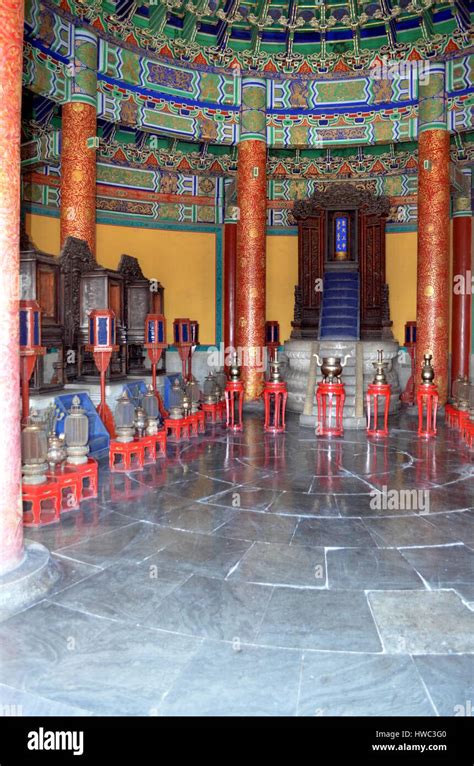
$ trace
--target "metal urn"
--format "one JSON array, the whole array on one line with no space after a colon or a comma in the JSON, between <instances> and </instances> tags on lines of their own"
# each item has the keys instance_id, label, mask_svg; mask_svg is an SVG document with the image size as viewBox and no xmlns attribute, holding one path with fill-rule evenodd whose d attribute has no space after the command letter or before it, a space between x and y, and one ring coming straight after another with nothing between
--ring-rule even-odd
<instances>
[{"instance_id":1,"label":"metal urn","mask_svg":"<svg viewBox=\"0 0 474 766\"><path fill-rule=\"evenodd\" d=\"M377 360L372 362L372 367L373 365L375 371L375 375L373 381L373 385L385 385L387 381L385 373L389 365L388 361L383 359L383 351L384 350L380 349L376 351L378 356Z\"/></svg>"},{"instance_id":2,"label":"metal urn","mask_svg":"<svg viewBox=\"0 0 474 766\"><path fill-rule=\"evenodd\" d=\"M237 353L234 352L232 360L232 364L230 365L229 372L229 377L232 382L236 382L240 380L240 369L238 363Z\"/></svg>"},{"instance_id":3,"label":"metal urn","mask_svg":"<svg viewBox=\"0 0 474 766\"><path fill-rule=\"evenodd\" d=\"M315 356L318 364L321 368L321 372L326 383L340 383L340 377L342 371L351 355L347 353L342 361L340 357L333 356L320 358L316 352Z\"/></svg>"},{"instance_id":4,"label":"metal urn","mask_svg":"<svg viewBox=\"0 0 474 766\"><path fill-rule=\"evenodd\" d=\"M138 406L135 410L134 424L137 434L140 438L144 436L147 425L147 416L145 411L143 407Z\"/></svg>"},{"instance_id":5,"label":"metal urn","mask_svg":"<svg viewBox=\"0 0 474 766\"><path fill-rule=\"evenodd\" d=\"M36 410L32 410L26 422L26 425L22 432L21 437L22 467L23 483L27 485L38 485L46 482L46 472L48 468L47 457L47 434L45 428L45 423Z\"/></svg>"},{"instance_id":6,"label":"metal urn","mask_svg":"<svg viewBox=\"0 0 474 766\"><path fill-rule=\"evenodd\" d=\"M271 383L282 383L282 378L280 369L281 365L278 361L274 359L270 363L270 374L269 379Z\"/></svg>"},{"instance_id":7,"label":"metal urn","mask_svg":"<svg viewBox=\"0 0 474 766\"><path fill-rule=\"evenodd\" d=\"M187 394L185 393L183 397L183 415L186 419L188 417L191 411L191 401Z\"/></svg>"},{"instance_id":8,"label":"metal urn","mask_svg":"<svg viewBox=\"0 0 474 766\"><path fill-rule=\"evenodd\" d=\"M179 378L175 378L170 392L169 405L169 419L176 420L182 419L183 415L183 403L184 393L180 383Z\"/></svg>"},{"instance_id":9,"label":"metal urn","mask_svg":"<svg viewBox=\"0 0 474 766\"><path fill-rule=\"evenodd\" d=\"M204 380L203 392L205 404L216 404L220 401L221 393L215 374L213 370L211 370Z\"/></svg>"},{"instance_id":10,"label":"metal urn","mask_svg":"<svg viewBox=\"0 0 474 766\"><path fill-rule=\"evenodd\" d=\"M72 404L64 422L64 433L66 445L67 457L67 463L74 465L81 465L87 463L89 450L88 442L89 436L89 423L87 415L85 411L81 406L79 396L75 395L72 400Z\"/></svg>"},{"instance_id":11,"label":"metal urn","mask_svg":"<svg viewBox=\"0 0 474 766\"><path fill-rule=\"evenodd\" d=\"M43 416L48 436L48 445L47 460L51 471L55 471L57 467L62 467L66 461L67 455L66 447L63 434L59 437L56 432L56 426L58 422L64 418L64 414L57 408L55 404L50 404L43 414Z\"/></svg>"},{"instance_id":12,"label":"metal urn","mask_svg":"<svg viewBox=\"0 0 474 766\"><path fill-rule=\"evenodd\" d=\"M431 364L432 356L431 354L424 354L422 367L421 372L422 385L428 386L432 385L435 377L435 373L434 369Z\"/></svg>"},{"instance_id":13,"label":"metal urn","mask_svg":"<svg viewBox=\"0 0 474 766\"><path fill-rule=\"evenodd\" d=\"M117 441L123 443L133 442L135 430L134 432L135 409L127 391L123 391L121 395L118 398L114 413L116 436Z\"/></svg>"},{"instance_id":14,"label":"metal urn","mask_svg":"<svg viewBox=\"0 0 474 766\"><path fill-rule=\"evenodd\" d=\"M199 408L201 393L199 386L194 376L191 375L191 377L186 386L186 393L191 402L191 413L193 414L197 412Z\"/></svg>"},{"instance_id":15,"label":"metal urn","mask_svg":"<svg viewBox=\"0 0 474 766\"><path fill-rule=\"evenodd\" d=\"M148 436L155 435L161 425L161 421L158 403L153 386L152 384L148 384L146 393L143 396L141 400L141 406L146 414L146 435Z\"/></svg>"}]
</instances>

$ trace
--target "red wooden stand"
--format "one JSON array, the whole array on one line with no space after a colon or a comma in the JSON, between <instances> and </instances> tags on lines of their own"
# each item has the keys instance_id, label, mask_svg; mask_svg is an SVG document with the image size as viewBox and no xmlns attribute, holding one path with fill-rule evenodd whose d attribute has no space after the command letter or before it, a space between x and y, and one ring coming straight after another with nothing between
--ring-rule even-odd
<instances>
[{"instance_id":1,"label":"red wooden stand","mask_svg":"<svg viewBox=\"0 0 474 766\"><path fill-rule=\"evenodd\" d=\"M226 426L234 431L243 431L243 411L244 389L243 384L240 380L236 381L231 380L227 382L225 392L226 416Z\"/></svg>"},{"instance_id":2,"label":"red wooden stand","mask_svg":"<svg viewBox=\"0 0 474 766\"><path fill-rule=\"evenodd\" d=\"M109 461L109 466L111 471L124 471L129 472L143 469L145 457L145 450L141 439L125 443L115 440L111 440L110 444Z\"/></svg>"},{"instance_id":3,"label":"red wooden stand","mask_svg":"<svg viewBox=\"0 0 474 766\"><path fill-rule=\"evenodd\" d=\"M388 420L391 392L391 388L390 384L378 384L370 383L368 387L366 398L367 412L367 434L371 436L384 436L388 435ZM378 427L378 415L379 417L378 406L379 398L384 398L383 425L382 429Z\"/></svg>"},{"instance_id":4,"label":"red wooden stand","mask_svg":"<svg viewBox=\"0 0 474 766\"><path fill-rule=\"evenodd\" d=\"M459 427L459 418L461 413L460 410L453 405L449 403L445 405L445 419L448 426L453 427Z\"/></svg>"},{"instance_id":5,"label":"red wooden stand","mask_svg":"<svg viewBox=\"0 0 474 766\"><path fill-rule=\"evenodd\" d=\"M61 504L60 507L61 512L65 512L78 509L79 507L82 494L82 482L81 477L77 472L74 467L65 466L63 472L59 469L47 472L47 477L52 480L56 481L59 486L59 491Z\"/></svg>"},{"instance_id":6,"label":"red wooden stand","mask_svg":"<svg viewBox=\"0 0 474 766\"><path fill-rule=\"evenodd\" d=\"M288 397L286 383L282 381L276 382L266 381L263 393L265 412L264 428L265 432L278 433L285 431L285 418L287 398Z\"/></svg>"},{"instance_id":7,"label":"red wooden stand","mask_svg":"<svg viewBox=\"0 0 474 766\"><path fill-rule=\"evenodd\" d=\"M417 393L418 415L418 435L427 437L434 436L437 434L436 423L438 400L438 393L436 384L420 385Z\"/></svg>"},{"instance_id":8,"label":"red wooden stand","mask_svg":"<svg viewBox=\"0 0 474 766\"><path fill-rule=\"evenodd\" d=\"M217 403L213 404L202 403L202 409L206 422L209 422L213 424L221 422L223 414L222 411L222 402Z\"/></svg>"},{"instance_id":9,"label":"red wooden stand","mask_svg":"<svg viewBox=\"0 0 474 766\"><path fill-rule=\"evenodd\" d=\"M34 485L23 484L22 489L23 513L23 525L26 527L41 526L57 522L60 518L61 508L61 493L59 483L53 479L48 479L44 484Z\"/></svg>"},{"instance_id":10,"label":"red wooden stand","mask_svg":"<svg viewBox=\"0 0 474 766\"><path fill-rule=\"evenodd\" d=\"M193 429L191 433L192 436L196 436L199 434L205 433L205 414L203 410L198 410L198 411L188 416L188 420L193 424Z\"/></svg>"},{"instance_id":11,"label":"red wooden stand","mask_svg":"<svg viewBox=\"0 0 474 766\"><path fill-rule=\"evenodd\" d=\"M162 429L155 434L147 438L154 440L155 444L155 454L156 458L161 457L166 457L166 430Z\"/></svg>"},{"instance_id":12,"label":"red wooden stand","mask_svg":"<svg viewBox=\"0 0 474 766\"><path fill-rule=\"evenodd\" d=\"M180 440L181 438L186 439L190 439L190 425L187 418L174 419L170 418L165 418L164 425L167 435L170 431L170 437L176 440Z\"/></svg>"},{"instance_id":13,"label":"red wooden stand","mask_svg":"<svg viewBox=\"0 0 474 766\"><path fill-rule=\"evenodd\" d=\"M80 500L98 498L98 464L96 460L89 457L87 463L86 463L72 467L80 477L81 481L81 493Z\"/></svg>"},{"instance_id":14,"label":"red wooden stand","mask_svg":"<svg viewBox=\"0 0 474 766\"><path fill-rule=\"evenodd\" d=\"M345 398L345 389L343 383L330 383L320 382L317 386L316 394L317 402L318 418L316 430L316 435L321 436L343 436L343 410Z\"/></svg>"}]
</instances>

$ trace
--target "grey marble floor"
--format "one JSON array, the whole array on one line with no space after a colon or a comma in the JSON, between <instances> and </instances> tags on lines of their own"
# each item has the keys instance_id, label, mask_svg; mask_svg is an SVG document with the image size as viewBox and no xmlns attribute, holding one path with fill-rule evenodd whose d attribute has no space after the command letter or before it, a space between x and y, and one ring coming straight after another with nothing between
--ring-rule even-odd
<instances>
[{"instance_id":1,"label":"grey marble floor","mask_svg":"<svg viewBox=\"0 0 474 766\"><path fill-rule=\"evenodd\" d=\"M101 465L99 498L64 516L60 524L26 532L27 540L43 542L52 552L61 577L48 597L0 623L0 703L28 715L294 715L314 716L395 715L469 715L474 707L474 458L455 433L440 426L437 440L418 440L414 418L394 419L388 440L367 440L365 432L347 432L342 440L317 439L311 430L299 428L296 417L290 416L286 435L264 435L260 416L247 415L243 434L231 435L218 426L199 439L168 447L168 457L138 473L117 476Z\"/></svg>"}]
</instances>

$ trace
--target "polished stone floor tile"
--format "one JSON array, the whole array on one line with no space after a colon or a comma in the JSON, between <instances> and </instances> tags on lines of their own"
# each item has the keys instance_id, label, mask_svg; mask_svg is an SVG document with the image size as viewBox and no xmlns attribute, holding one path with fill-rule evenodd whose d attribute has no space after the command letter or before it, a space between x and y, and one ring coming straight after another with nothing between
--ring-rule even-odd
<instances>
[{"instance_id":1,"label":"polished stone floor tile","mask_svg":"<svg viewBox=\"0 0 474 766\"><path fill-rule=\"evenodd\" d=\"M128 519L128 523L135 521L148 521L154 523L161 523L160 519L168 513L189 507L194 503L188 498L184 498L166 491L161 490L156 492L151 493L137 502L125 503L127 502L114 503L112 507L121 514L125 515Z\"/></svg>"},{"instance_id":2,"label":"polished stone floor tile","mask_svg":"<svg viewBox=\"0 0 474 766\"><path fill-rule=\"evenodd\" d=\"M453 591L386 591L369 593L369 602L382 639L385 651L391 654L431 654L474 653L474 612L470 611Z\"/></svg>"},{"instance_id":3,"label":"polished stone floor tile","mask_svg":"<svg viewBox=\"0 0 474 766\"><path fill-rule=\"evenodd\" d=\"M336 496L331 494L325 494L312 495L301 493L285 491L279 496L271 506L270 511L274 513L301 516L317 516L330 517L339 516Z\"/></svg>"},{"instance_id":4,"label":"polished stone floor tile","mask_svg":"<svg viewBox=\"0 0 474 766\"><path fill-rule=\"evenodd\" d=\"M356 519L320 519L306 518L299 521L292 543L328 547L349 547L364 546L375 547L374 541L361 521Z\"/></svg>"},{"instance_id":5,"label":"polished stone floor tile","mask_svg":"<svg viewBox=\"0 0 474 766\"><path fill-rule=\"evenodd\" d=\"M230 580L236 580L282 586L287 585L312 588L324 588L326 584L326 570L324 554L324 549L299 545L289 545L257 541L249 550L229 576Z\"/></svg>"},{"instance_id":6,"label":"polished stone floor tile","mask_svg":"<svg viewBox=\"0 0 474 766\"><path fill-rule=\"evenodd\" d=\"M92 511L90 504L86 510L81 506L79 510L70 512L62 517L60 522L35 529L31 528L25 528L25 541L37 542L43 544L51 551L56 551L66 546L81 542L87 539L98 536L130 524L131 520L120 514L96 506Z\"/></svg>"},{"instance_id":7,"label":"polished stone floor tile","mask_svg":"<svg viewBox=\"0 0 474 766\"><path fill-rule=\"evenodd\" d=\"M200 640L98 618L43 602L30 610L16 616L0 626L0 682L64 705L82 708L99 715L148 715L160 705L163 695L167 692L200 645Z\"/></svg>"},{"instance_id":8,"label":"polished stone floor tile","mask_svg":"<svg viewBox=\"0 0 474 766\"><path fill-rule=\"evenodd\" d=\"M225 577L238 563L252 544L252 542L198 534L180 532L180 537L150 559L149 563L164 566L182 571L202 574L204 575Z\"/></svg>"},{"instance_id":9,"label":"polished stone floor tile","mask_svg":"<svg viewBox=\"0 0 474 766\"><path fill-rule=\"evenodd\" d=\"M301 661L301 652L251 646L245 644L205 642L165 697L160 709L161 715L206 716L214 715L221 716L233 715L242 716L295 716Z\"/></svg>"},{"instance_id":10,"label":"polished stone floor tile","mask_svg":"<svg viewBox=\"0 0 474 766\"><path fill-rule=\"evenodd\" d=\"M266 513L234 510L230 519L217 530L216 534L224 537L237 538L254 541L257 540L268 542L273 542L290 543L297 524L297 519L289 516L284 516L273 513Z\"/></svg>"},{"instance_id":11,"label":"polished stone floor tile","mask_svg":"<svg viewBox=\"0 0 474 766\"><path fill-rule=\"evenodd\" d=\"M413 659L440 716L453 716L462 717L474 715L474 655L453 655L441 656L418 656Z\"/></svg>"},{"instance_id":12,"label":"polished stone floor tile","mask_svg":"<svg viewBox=\"0 0 474 766\"><path fill-rule=\"evenodd\" d=\"M334 651L381 652L382 649L375 624L373 620L364 593L335 591L285 588L275 588L258 635L258 643L268 645Z\"/></svg>"},{"instance_id":13,"label":"polished stone floor tile","mask_svg":"<svg viewBox=\"0 0 474 766\"><path fill-rule=\"evenodd\" d=\"M408 657L344 653L322 653L305 651L303 661L298 710L298 715L313 716L428 716L435 714L412 659Z\"/></svg>"},{"instance_id":14,"label":"polished stone floor tile","mask_svg":"<svg viewBox=\"0 0 474 766\"><path fill-rule=\"evenodd\" d=\"M425 548L403 548L402 554L431 587L438 588L454 587L458 584L474 585L474 552L460 543L446 546Z\"/></svg>"},{"instance_id":15,"label":"polished stone floor tile","mask_svg":"<svg viewBox=\"0 0 474 766\"><path fill-rule=\"evenodd\" d=\"M327 551L328 588L345 590L392 589L421 589L425 587L421 579L414 570L397 550L369 548L343 548Z\"/></svg>"},{"instance_id":16,"label":"polished stone floor tile","mask_svg":"<svg viewBox=\"0 0 474 766\"><path fill-rule=\"evenodd\" d=\"M474 511L470 511L430 514L428 519L435 527L454 539L452 540L467 543L474 540ZM473 483L473 495L474 493L474 481Z\"/></svg>"},{"instance_id":17,"label":"polished stone floor tile","mask_svg":"<svg viewBox=\"0 0 474 766\"><path fill-rule=\"evenodd\" d=\"M455 542L452 536L432 524L429 517L411 516L402 517L377 518L366 519L364 523L379 547L429 546L446 544Z\"/></svg>"},{"instance_id":18,"label":"polished stone floor tile","mask_svg":"<svg viewBox=\"0 0 474 766\"><path fill-rule=\"evenodd\" d=\"M219 529L235 515L235 511L231 509L212 506L208 506L204 503L195 503L158 513L155 521L161 526L170 527L174 529L207 534L211 534L215 531Z\"/></svg>"},{"instance_id":19,"label":"polished stone floor tile","mask_svg":"<svg viewBox=\"0 0 474 766\"><path fill-rule=\"evenodd\" d=\"M87 539L81 543L59 549L60 555L100 566L105 566L120 559L126 561L138 562L156 553L182 534L172 529L144 522L131 523L126 526L106 534Z\"/></svg>"},{"instance_id":20,"label":"polished stone floor tile","mask_svg":"<svg viewBox=\"0 0 474 766\"><path fill-rule=\"evenodd\" d=\"M209 638L228 640L251 641L255 638L273 589L263 586L193 575L164 599L154 614L152 622L148 620L147 624L168 631Z\"/></svg>"},{"instance_id":21,"label":"polished stone floor tile","mask_svg":"<svg viewBox=\"0 0 474 766\"><path fill-rule=\"evenodd\" d=\"M58 703L49 699L1 684L0 685L0 707L2 717L19 716L35 717L50 716L66 717L83 716L91 716L90 712L80 708Z\"/></svg>"},{"instance_id":22,"label":"polished stone floor tile","mask_svg":"<svg viewBox=\"0 0 474 766\"><path fill-rule=\"evenodd\" d=\"M59 578L52 588L47 594L48 598L65 590L74 585L102 572L101 568L93 565L87 564L71 559L62 557L60 554L52 554L52 560L59 574Z\"/></svg>"},{"instance_id":23,"label":"polished stone floor tile","mask_svg":"<svg viewBox=\"0 0 474 766\"><path fill-rule=\"evenodd\" d=\"M244 510L266 510L270 508L278 497L280 492L244 485L238 485L229 490L207 499L207 504L224 507L237 508Z\"/></svg>"},{"instance_id":24,"label":"polished stone floor tile","mask_svg":"<svg viewBox=\"0 0 474 766\"><path fill-rule=\"evenodd\" d=\"M74 610L102 617L153 626L155 613L164 598L183 583L190 575L146 562L137 564L122 562L112 565L92 578L86 580L58 594L47 596L50 600Z\"/></svg>"}]
</instances>

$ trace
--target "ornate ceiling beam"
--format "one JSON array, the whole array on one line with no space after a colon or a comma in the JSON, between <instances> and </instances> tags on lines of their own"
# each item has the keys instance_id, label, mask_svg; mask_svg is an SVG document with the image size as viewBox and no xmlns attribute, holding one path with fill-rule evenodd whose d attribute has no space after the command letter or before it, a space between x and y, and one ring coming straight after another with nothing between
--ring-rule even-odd
<instances>
[{"instance_id":1,"label":"ornate ceiling beam","mask_svg":"<svg viewBox=\"0 0 474 766\"><path fill-rule=\"evenodd\" d=\"M181 38L186 44L194 43L195 39L203 18L207 16L211 16L213 13L212 9L209 7L208 0L196 0L196 3L192 0L188 0L185 6L185 13Z\"/></svg>"},{"instance_id":2,"label":"ornate ceiling beam","mask_svg":"<svg viewBox=\"0 0 474 766\"><path fill-rule=\"evenodd\" d=\"M217 33L217 47L222 50L225 50L232 30L232 24L237 21L241 21L243 18L239 11L240 0L228 0L224 8L218 9L216 14L220 21Z\"/></svg>"},{"instance_id":3,"label":"ornate ceiling beam","mask_svg":"<svg viewBox=\"0 0 474 766\"><path fill-rule=\"evenodd\" d=\"M262 32L265 27L272 24L273 20L268 14L270 0L258 0L256 9L258 13L254 14L249 14L248 19L252 27L251 47L251 53L255 55L259 55L260 49Z\"/></svg>"}]
</instances>

